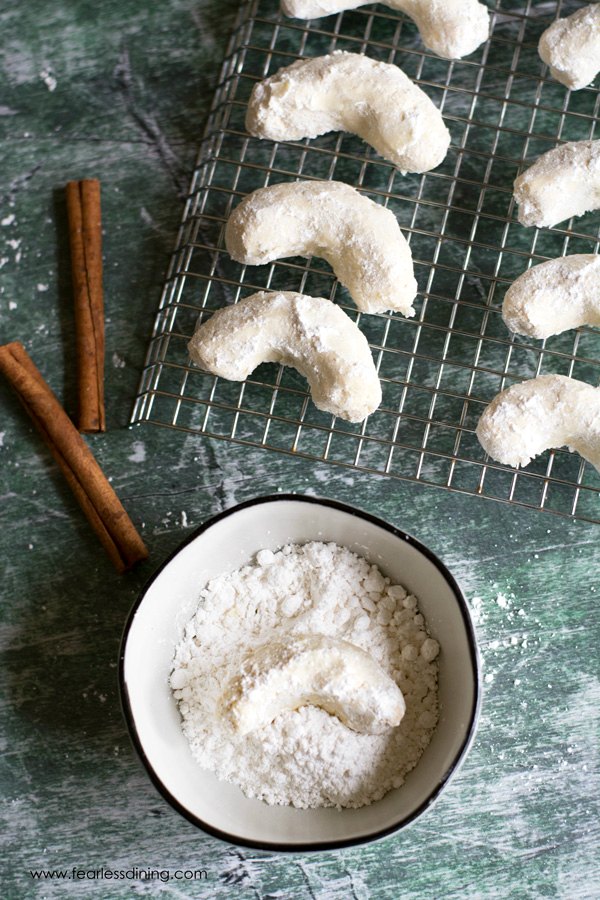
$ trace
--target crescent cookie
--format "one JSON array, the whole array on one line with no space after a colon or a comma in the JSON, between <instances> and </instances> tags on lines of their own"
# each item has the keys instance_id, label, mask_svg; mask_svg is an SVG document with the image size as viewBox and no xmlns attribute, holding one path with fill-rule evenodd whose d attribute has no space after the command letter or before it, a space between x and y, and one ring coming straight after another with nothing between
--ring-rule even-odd
<instances>
[{"instance_id":1,"label":"crescent cookie","mask_svg":"<svg viewBox=\"0 0 600 900\"><path fill-rule=\"evenodd\" d=\"M593 3L578 10L568 17L557 19L541 36L538 48L541 59L549 65L552 76L571 90L579 90L592 82L600 70L600 3Z\"/></svg>"},{"instance_id":2,"label":"crescent cookie","mask_svg":"<svg viewBox=\"0 0 600 900\"><path fill-rule=\"evenodd\" d=\"M514 282L505 295L502 314L505 323L511 331L536 338L543 339L583 325L600 326L600 256L595 254L577 254L548 261L529 269Z\"/></svg>"},{"instance_id":3,"label":"crescent cookie","mask_svg":"<svg viewBox=\"0 0 600 900\"><path fill-rule=\"evenodd\" d=\"M403 172L426 172L438 166L446 156L451 138L440 112L424 91L417 86L395 65L376 61L360 54L338 51L330 55L300 60L282 69L254 87L249 103L245 126L252 136L279 141L313 138L330 131L343 131L355 133L373 147L380 155L394 163Z\"/></svg>"},{"instance_id":4,"label":"crescent cookie","mask_svg":"<svg viewBox=\"0 0 600 900\"><path fill-rule=\"evenodd\" d=\"M368 652L346 641L320 634L291 635L286 641L273 641L260 646L243 661L239 671L226 687L221 702L224 714L238 734L246 734L267 725L284 712L298 709L307 705L317 706L339 719L347 727L362 734L383 734L398 726L407 709L401 690Z\"/></svg>"},{"instance_id":5,"label":"crescent cookie","mask_svg":"<svg viewBox=\"0 0 600 900\"><path fill-rule=\"evenodd\" d=\"M382 5L403 12L415 22L424 45L443 58L454 59L469 55L488 39L490 30L489 13L485 5L475 0L382 0ZM282 0L281 6L283 13L291 17L306 19L318 18L367 5L367 0Z\"/></svg>"},{"instance_id":6,"label":"crescent cookie","mask_svg":"<svg viewBox=\"0 0 600 900\"><path fill-rule=\"evenodd\" d=\"M570 450L578 453L600 472L600 389L566 376L554 374L542 376L514 385L497 395L481 416L476 430L477 436L486 453L499 462L514 467L525 466L535 457L548 449L566 446Z\"/></svg>"},{"instance_id":7,"label":"crescent cookie","mask_svg":"<svg viewBox=\"0 0 600 900\"><path fill-rule=\"evenodd\" d=\"M218 310L209 320L198 327L188 346L191 359L199 366L226 380L243 381L263 362L274 362L293 367L308 380L313 402L318 408L352 422L361 422L378 407L381 401L381 387L367 340L353 321L332 301L289 292L258 292L231 306Z\"/></svg>"},{"instance_id":8,"label":"crescent cookie","mask_svg":"<svg viewBox=\"0 0 600 900\"><path fill-rule=\"evenodd\" d=\"M366 312L399 311L408 316L414 315L412 303L417 291L410 248L402 234L396 219L391 211L365 197L349 185L334 181L301 181L290 183L280 183L257 190L246 197L231 214L225 229L225 244L232 258L244 264L263 265L278 259L297 256L308 258L318 256L328 261L340 282L347 288L358 308Z\"/></svg>"},{"instance_id":9,"label":"crescent cookie","mask_svg":"<svg viewBox=\"0 0 600 900\"><path fill-rule=\"evenodd\" d=\"M525 226L551 227L567 219L600 208L600 139L566 143L544 154L514 182L514 197L519 206L518 221Z\"/></svg>"}]
</instances>

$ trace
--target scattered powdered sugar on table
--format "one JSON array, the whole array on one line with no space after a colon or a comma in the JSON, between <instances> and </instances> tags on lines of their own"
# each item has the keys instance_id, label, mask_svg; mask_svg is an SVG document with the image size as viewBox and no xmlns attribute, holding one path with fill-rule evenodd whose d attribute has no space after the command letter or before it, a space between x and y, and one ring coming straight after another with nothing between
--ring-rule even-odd
<instances>
[{"instance_id":1,"label":"scattered powdered sugar on table","mask_svg":"<svg viewBox=\"0 0 600 900\"><path fill-rule=\"evenodd\" d=\"M237 784L246 795L269 803L304 808L321 806L360 807L375 801L404 782L405 776L416 764L430 740L438 718L437 686L439 645L429 635L416 598L399 585L394 585L364 559L337 544L313 542L302 545L288 545L276 552L261 550L252 564L213 579L201 593L198 610L185 629L184 637L176 648L171 684L183 719L183 729L198 763L222 779ZM321 634L350 642L368 652L399 685L406 703L406 713L399 726L382 735L361 734L343 725L338 718L313 705L281 713L270 724L241 736L222 715L222 692L240 670L241 661L259 646L294 635Z\"/></svg>"}]
</instances>

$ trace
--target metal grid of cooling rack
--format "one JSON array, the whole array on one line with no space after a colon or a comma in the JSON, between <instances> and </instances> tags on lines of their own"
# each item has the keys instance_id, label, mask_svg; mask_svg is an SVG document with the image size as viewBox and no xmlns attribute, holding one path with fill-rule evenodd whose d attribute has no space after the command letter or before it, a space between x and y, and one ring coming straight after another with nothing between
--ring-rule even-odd
<instances>
[{"instance_id":1,"label":"metal grid of cooling rack","mask_svg":"<svg viewBox=\"0 0 600 900\"><path fill-rule=\"evenodd\" d=\"M600 92L592 87L571 93L550 78L536 51L539 35L556 15L566 15L582 4L491 0L492 38L466 60L446 61L425 50L410 19L377 4L310 22L288 19L277 13L277 0L250 0L242 5L225 59L167 277L132 418L203 435L526 506L592 522L600 522L600 475L576 455L563 451L547 452L524 470L512 470L487 459L473 432L481 411L498 391L517 381L551 371L599 384L600 380L600 332L587 327L540 342L509 334L500 317L501 301L509 284L529 266L566 253L599 252L600 218L594 213L552 229L527 229L517 224L511 189L514 178L541 153L563 141L594 137L600 109ZM298 179L333 178L351 183L370 198L392 209L411 245L419 288L416 318L408 320L396 314L359 315L323 261L284 260L264 267L245 267L230 260L223 246L223 225L243 195L265 184ZM446 161L432 173L404 176L353 135L329 134L315 140L281 144L249 138L244 127L245 107L254 83L300 56L317 56L336 49L350 50L399 65L441 108L453 139ZM264 364L243 384L221 381L190 364L185 346L200 318L259 289L291 290L334 299L356 320L370 342L383 387L383 406L362 425L351 425L314 409L304 380L293 370Z\"/></svg>"}]
</instances>

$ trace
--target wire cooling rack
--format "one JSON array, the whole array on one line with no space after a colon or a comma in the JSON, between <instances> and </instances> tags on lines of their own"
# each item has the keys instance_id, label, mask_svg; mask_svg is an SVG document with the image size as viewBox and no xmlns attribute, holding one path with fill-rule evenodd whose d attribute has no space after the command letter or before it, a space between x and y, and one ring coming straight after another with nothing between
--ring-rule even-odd
<instances>
[{"instance_id":1,"label":"wire cooling rack","mask_svg":"<svg viewBox=\"0 0 600 900\"><path fill-rule=\"evenodd\" d=\"M492 38L467 59L447 62L424 49L413 22L384 6L369 6L310 22L281 17L276 0L252 0L242 5L225 59L167 277L132 418L203 435L526 506L592 522L600 522L600 475L577 455L564 451L548 452L523 470L513 470L487 459L473 432L482 410L498 391L514 382L552 371L598 384L600 380L600 332L586 327L541 342L509 334L500 317L502 299L510 283L530 266L566 253L599 252L600 216L592 213L552 229L524 228L517 223L512 193L513 178L538 156L561 141L594 138L600 107L600 93L593 87L572 93L550 78L536 51L539 36L556 16L572 13L581 3L491 1ZM419 288L416 318L408 320L397 314L360 315L323 260L286 260L262 267L246 267L232 261L224 249L223 230L228 215L244 195L267 184L298 179L341 179L394 212L411 246ZM399 65L440 106L453 139L445 162L432 173L404 176L352 134L329 134L315 140L281 144L250 138L243 127L247 102L254 83L299 57L319 55L336 49L358 52ZM292 290L333 299L357 322L369 340L382 383L384 403L362 425L351 425L315 409L304 380L293 370L265 363L244 384L222 381L190 364L186 345L198 321L224 305L260 289Z\"/></svg>"}]
</instances>

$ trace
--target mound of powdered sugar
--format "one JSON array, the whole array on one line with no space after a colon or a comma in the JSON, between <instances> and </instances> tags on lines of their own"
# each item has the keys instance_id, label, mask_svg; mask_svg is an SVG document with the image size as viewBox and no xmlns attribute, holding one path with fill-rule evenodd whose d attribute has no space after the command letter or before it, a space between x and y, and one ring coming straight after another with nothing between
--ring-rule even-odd
<instances>
[{"instance_id":1,"label":"mound of powdered sugar","mask_svg":"<svg viewBox=\"0 0 600 900\"><path fill-rule=\"evenodd\" d=\"M393 788L401 786L407 773L414 767L429 742L437 721L437 642L430 637L416 598L399 585L394 585L363 558L336 544L313 543L285 546L280 551L260 550L253 564L215 578L201 593L198 610L186 627L184 636L176 649L171 684L182 716L184 732L198 763L222 779L237 784L246 795L270 803L304 808L321 806L360 807L377 800ZM320 634L345 640L367 651L398 684L406 701L406 713L399 726L382 735L361 734L346 727L336 717L313 705L281 713L273 722L242 737L222 715L221 701L225 687L237 674L243 659L260 645L299 634Z\"/></svg>"}]
</instances>

